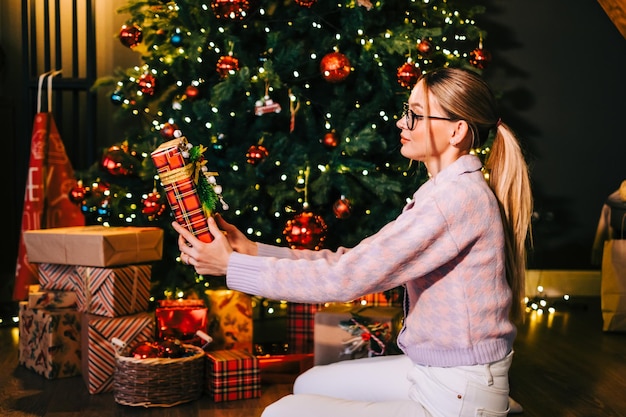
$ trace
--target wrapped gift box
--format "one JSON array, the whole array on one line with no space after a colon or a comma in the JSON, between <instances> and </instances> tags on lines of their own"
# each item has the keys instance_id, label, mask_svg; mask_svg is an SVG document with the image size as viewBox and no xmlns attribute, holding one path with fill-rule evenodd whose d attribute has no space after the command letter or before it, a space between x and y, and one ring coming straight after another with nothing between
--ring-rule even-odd
<instances>
[{"instance_id":1,"label":"wrapped gift box","mask_svg":"<svg viewBox=\"0 0 626 417\"><path fill-rule=\"evenodd\" d=\"M289 352L293 354L312 353L314 349L314 334L315 316L316 312L324 307L324 304L313 304L289 303L287 315L287 332L289 348Z\"/></svg>"},{"instance_id":2,"label":"wrapped gift box","mask_svg":"<svg viewBox=\"0 0 626 417\"><path fill-rule=\"evenodd\" d=\"M400 353L397 349L395 341L403 322L403 311L401 307L357 307L347 304L333 304L315 313L314 344L314 365L322 365L345 360L375 355ZM359 320L351 320L357 316Z\"/></svg>"},{"instance_id":3,"label":"wrapped gift box","mask_svg":"<svg viewBox=\"0 0 626 417\"><path fill-rule=\"evenodd\" d=\"M206 212L199 197L196 186L192 178L195 173L195 167L185 159L182 152L187 150L187 140L183 137L164 142L151 153L152 160L159 174L168 202L177 222L184 226L200 240L206 242L211 242L213 238L208 229L207 218L210 214Z\"/></svg>"},{"instance_id":4,"label":"wrapped gift box","mask_svg":"<svg viewBox=\"0 0 626 417\"><path fill-rule=\"evenodd\" d=\"M172 338L180 340L186 343L197 345L201 345L205 344L201 340L197 340L196 332L200 330L207 333L207 319L208 309L202 300L186 299L181 299L177 300L159 300L159 306L155 311L157 331L157 339L162 340Z\"/></svg>"},{"instance_id":5,"label":"wrapped gift box","mask_svg":"<svg viewBox=\"0 0 626 417\"><path fill-rule=\"evenodd\" d=\"M18 361L22 365L49 379L53 379L81 375L81 313L71 309L52 310L42 309L33 309L28 307L28 302L24 301L19 303L19 342Z\"/></svg>"},{"instance_id":6,"label":"wrapped gift box","mask_svg":"<svg viewBox=\"0 0 626 417\"><path fill-rule=\"evenodd\" d=\"M147 311L149 305L150 289L151 265L144 264L142 265L130 265L106 268L100 267L76 266L76 273L72 277L75 281L75 285L77 296L77 309L82 312L108 317L115 317Z\"/></svg>"},{"instance_id":7,"label":"wrapped gift box","mask_svg":"<svg viewBox=\"0 0 626 417\"><path fill-rule=\"evenodd\" d=\"M76 279L75 281L76 267L73 265L67 265L43 263L38 265L38 279L41 289L46 290L75 291L75 287Z\"/></svg>"},{"instance_id":8,"label":"wrapped gift box","mask_svg":"<svg viewBox=\"0 0 626 417\"><path fill-rule=\"evenodd\" d=\"M41 263L105 267L117 265L146 263L162 259L163 235L163 230L156 227L108 227L95 225L93 226L80 226L24 231L24 240L29 261L33 263Z\"/></svg>"},{"instance_id":9,"label":"wrapped gift box","mask_svg":"<svg viewBox=\"0 0 626 417\"><path fill-rule=\"evenodd\" d=\"M236 349L224 350L212 351L207 353L206 382L207 380L206 391L211 399L216 402L229 401L243 399L258 398L261 394L261 380L258 359L254 355L249 352Z\"/></svg>"},{"instance_id":10,"label":"wrapped gift box","mask_svg":"<svg viewBox=\"0 0 626 417\"><path fill-rule=\"evenodd\" d=\"M402 306L404 289L402 287L398 287L388 291L376 293L368 294L353 301L355 304L359 304L365 306Z\"/></svg>"},{"instance_id":11,"label":"wrapped gift box","mask_svg":"<svg viewBox=\"0 0 626 417\"><path fill-rule=\"evenodd\" d=\"M54 309L63 308L76 308L77 304L77 297L76 292L72 291L42 290L44 291L39 291L29 292L28 297L28 307L33 309L40 308Z\"/></svg>"},{"instance_id":12,"label":"wrapped gift box","mask_svg":"<svg viewBox=\"0 0 626 417\"><path fill-rule=\"evenodd\" d=\"M90 394L112 391L113 386L113 380L116 363L116 350L112 343L113 338L117 338L129 345L154 339L154 317L152 313L143 312L133 315L111 318L88 314L83 314L81 334L82 354L81 366L82 374Z\"/></svg>"},{"instance_id":13,"label":"wrapped gift box","mask_svg":"<svg viewBox=\"0 0 626 417\"><path fill-rule=\"evenodd\" d=\"M238 349L253 353L253 334L252 301L251 296L240 292L228 289L206 290L209 301L207 320L207 332L214 340L209 344L208 349L213 350Z\"/></svg>"}]
</instances>

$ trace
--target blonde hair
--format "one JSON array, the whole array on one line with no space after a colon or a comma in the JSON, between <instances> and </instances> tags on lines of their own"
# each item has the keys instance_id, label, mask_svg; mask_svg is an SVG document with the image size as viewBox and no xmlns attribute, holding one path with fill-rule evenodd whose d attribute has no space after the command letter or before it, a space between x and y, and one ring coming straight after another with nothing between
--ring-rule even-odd
<instances>
[{"instance_id":1,"label":"blonde hair","mask_svg":"<svg viewBox=\"0 0 626 417\"><path fill-rule=\"evenodd\" d=\"M525 281L527 254L526 248L527 240L531 244L531 221L533 201L528 167L518 140L510 128L499 119L496 99L486 82L475 73L467 70L451 68L445 68L423 74L420 78L426 91L432 92L449 118L467 121L473 136L472 147L480 147L484 145L492 129L495 134L485 166L488 173L488 182L499 203L504 226L505 246L506 277L513 294L513 303L510 316L515 320L521 320L523 316L522 302L525 295Z\"/></svg>"}]
</instances>

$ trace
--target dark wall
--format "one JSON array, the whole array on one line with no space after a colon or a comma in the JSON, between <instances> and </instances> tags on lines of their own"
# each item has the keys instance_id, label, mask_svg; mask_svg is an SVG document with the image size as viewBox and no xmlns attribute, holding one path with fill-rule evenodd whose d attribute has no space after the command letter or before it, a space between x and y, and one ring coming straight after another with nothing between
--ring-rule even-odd
<instances>
[{"instance_id":1,"label":"dark wall","mask_svg":"<svg viewBox=\"0 0 626 417\"><path fill-rule=\"evenodd\" d=\"M503 90L504 121L511 124L519 134L529 154L534 190L536 217L534 228L534 247L529 260L531 268L552 269L596 269L590 262L590 254L603 202L626 178L626 135L623 128L626 117L626 41L596 1L576 1L515 0L495 2L488 14L486 48L497 48L493 59L497 64L485 74L496 90Z\"/></svg>"}]
</instances>

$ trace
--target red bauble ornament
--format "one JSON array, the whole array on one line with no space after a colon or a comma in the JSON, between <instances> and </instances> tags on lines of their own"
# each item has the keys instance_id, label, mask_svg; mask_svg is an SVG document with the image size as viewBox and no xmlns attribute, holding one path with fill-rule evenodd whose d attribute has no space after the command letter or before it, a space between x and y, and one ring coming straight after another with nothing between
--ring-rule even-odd
<instances>
[{"instance_id":1,"label":"red bauble ornament","mask_svg":"<svg viewBox=\"0 0 626 417\"><path fill-rule=\"evenodd\" d=\"M283 232L283 234L292 249L307 249L318 250L322 247L323 243L326 238L327 226L322 217L309 211L306 211L296 215L293 219L288 220Z\"/></svg>"},{"instance_id":2,"label":"red bauble ornament","mask_svg":"<svg viewBox=\"0 0 626 417\"><path fill-rule=\"evenodd\" d=\"M491 61L492 57L490 52L486 50L481 47L479 47L470 52L469 56L469 60L470 64L479 69L485 69Z\"/></svg>"},{"instance_id":3,"label":"red bauble ornament","mask_svg":"<svg viewBox=\"0 0 626 417\"><path fill-rule=\"evenodd\" d=\"M134 158L118 146L112 146L104 153L101 162L101 167L110 174L116 176L126 176L134 174L135 170L135 162Z\"/></svg>"},{"instance_id":4,"label":"red bauble ornament","mask_svg":"<svg viewBox=\"0 0 626 417\"><path fill-rule=\"evenodd\" d=\"M408 88L412 88L418 80L420 73L419 68L415 63L408 62L400 66L397 70L397 77L398 81L403 87Z\"/></svg>"},{"instance_id":5,"label":"red bauble ornament","mask_svg":"<svg viewBox=\"0 0 626 417\"><path fill-rule=\"evenodd\" d=\"M421 39L421 41L417 44L417 48L420 54L424 56L429 56L433 50L433 46L429 39Z\"/></svg>"},{"instance_id":6,"label":"red bauble ornament","mask_svg":"<svg viewBox=\"0 0 626 417\"><path fill-rule=\"evenodd\" d=\"M134 47L142 41L143 35L141 29L136 25L128 26L124 24L121 28L119 35L119 38L122 44L130 48Z\"/></svg>"},{"instance_id":7,"label":"red bauble ornament","mask_svg":"<svg viewBox=\"0 0 626 417\"><path fill-rule=\"evenodd\" d=\"M75 186L69 191L68 196L70 201L78 205L82 203L87 196L89 192L88 188L84 187L82 181L79 180Z\"/></svg>"},{"instance_id":8,"label":"red bauble ornament","mask_svg":"<svg viewBox=\"0 0 626 417\"><path fill-rule=\"evenodd\" d=\"M351 71L351 64L347 57L343 54L338 52L332 52L323 57L320 63L320 70L324 79L329 82L334 83L341 82L347 78Z\"/></svg>"},{"instance_id":9,"label":"red bauble ornament","mask_svg":"<svg viewBox=\"0 0 626 417\"><path fill-rule=\"evenodd\" d=\"M176 124L170 123L166 123L161 127L160 132L161 135L164 139L169 140L173 139L176 137L178 137L176 131L180 132L179 128Z\"/></svg>"},{"instance_id":10,"label":"red bauble ornament","mask_svg":"<svg viewBox=\"0 0 626 417\"><path fill-rule=\"evenodd\" d=\"M196 99L199 95L199 89L195 86L192 85L187 87L185 93L188 99L192 100Z\"/></svg>"},{"instance_id":11,"label":"red bauble ornament","mask_svg":"<svg viewBox=\"0 0 626 417\"><path fill-rule=\"evenodd\" d=\"M294 0L297 5L304 7L309 8L313 6L313 4L315 4L317 0Z\"/></svg>"},{"instance_id":12,"label":"red bauble ornament","mask_svg":"<svg viewBox=\"0 0 626 417\"><path fill-rule=\"evenodd\" d=\"M158 192L154 191L149 193L146 197L142 199L143 208L142 209L142 213L147 216L149 220L153 220L162 215L166 208L166 204L162 200L161 196Z\"/></svg>"},{"instance_id":13,"label":"red bauble ornament","mask_svg":"<svg viewBox=\"0 0 626 417\"><path fill-rule=\"evenodd\" d=\"M159 342L159 348L160 354L159 352L160 357L165 358L181 358L185 353L185 348L181 344L180 340L165 340Z\"/></svg>"},{"instance_id":14,"label":"red bauble ornament","mask_svg":"<svg viewBox=\"0 0 626 417\"><path fill-rule=\"evenodd\" d=\"M211 8L215 15L218 19L222 19L241 20L246 14L250 6L250 2L247 0L211 0Z\"/></svg>"},{"instance_id":15,"label":"red bauble ornament","mask_svg":"<svg viewBox=\"0 0 626 417\"><path fill-rule=\"evenodd\" d=\"M152 74L146 73L141 76L138 81L138 85L139 85L142 92L144 94L151 96L154 94L156 87L156 78Z\"/></svg>"},{"instance_id":16,"label":"red bauble ornament","mask_svg":"<svg viewBox=\"0 0 626 417\"><path fill-rule=\"evenodd\" d=\"M337 219L343 219L348 218L351 214L352 207L350 202L346 197L342 197L336 201L333 206L333 211Z\"/></svg>"},{"instance_id":17,"label":"red bauble ornament","mask_svg":"<svg viewBox=\"0 0 626 417\"><path fill-rule=\"evenodd\" d=\"M216 67L217 71L222 78L227 77L231 71L235 71L239 70L239 63L238 59L230 55L220 57L217 63Z\"/></svg>"},{"instance_id":18,"label":"red bauble ornament","mask_svg":"<svg viewBox=\"0 0 626 417\"><path fill-rule=\"evenodd\" d=\"M160 355L160 350L158 346L153 342L147 341L139 344L132 349L131 353L133 358L137 359L158 358Z\"/></svg>"},{"instance_id":19,"label":"red bauble ornament","mask_svg":"<svg viewBox=\"0 0 626 417\"><path fill-rule=\"evenodd\" d=\"M262 145L252 145L248 150L246 154L247 162L252 165L256 165L261 162L265 160L265 158L269 155L269 151Z\"/></svg>"},{"instance_id":20,"label":"red bauble ornament","mask_svg":"<svg viewBox=\"0 0 626 417\"><path fill-rule=\"evenodd\" d=\"M327 132L322 139L321 142L325 147L330 149L335 148L338 144L339 143L338 138L335 132L334 131L332 132Z\"/></svg>"}]
</instances>

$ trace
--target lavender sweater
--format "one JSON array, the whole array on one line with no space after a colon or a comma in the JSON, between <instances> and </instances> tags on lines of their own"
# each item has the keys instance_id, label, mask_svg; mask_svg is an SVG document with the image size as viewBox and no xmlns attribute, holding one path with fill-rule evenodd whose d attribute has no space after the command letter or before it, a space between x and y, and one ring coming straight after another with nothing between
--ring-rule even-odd
<instances>
[{"instance_id":1,"label":"lavender sweater","mask_svg":"<svg viewBox=\"0 0 626 417\"><path fill-rule=\"evenodd\" d=\"M348 301L369 293L379 292L404 285L406 292L404 325L398 338L399 347L417 364L442 367L484 364L503 359L511 350L517 330L508 317L513 296L505 278L503 229L497 200L484 179L480 160L474 156L468 155L460 158L420 187L398 217L375 234L365 239L352 249L340 248L336 251L324 250L319 251L299 250L260 244L258 257L234 253L230 256L227 273L227 285L233 289L274 299L302 302Z\"/></svg>"}]
</instances>

